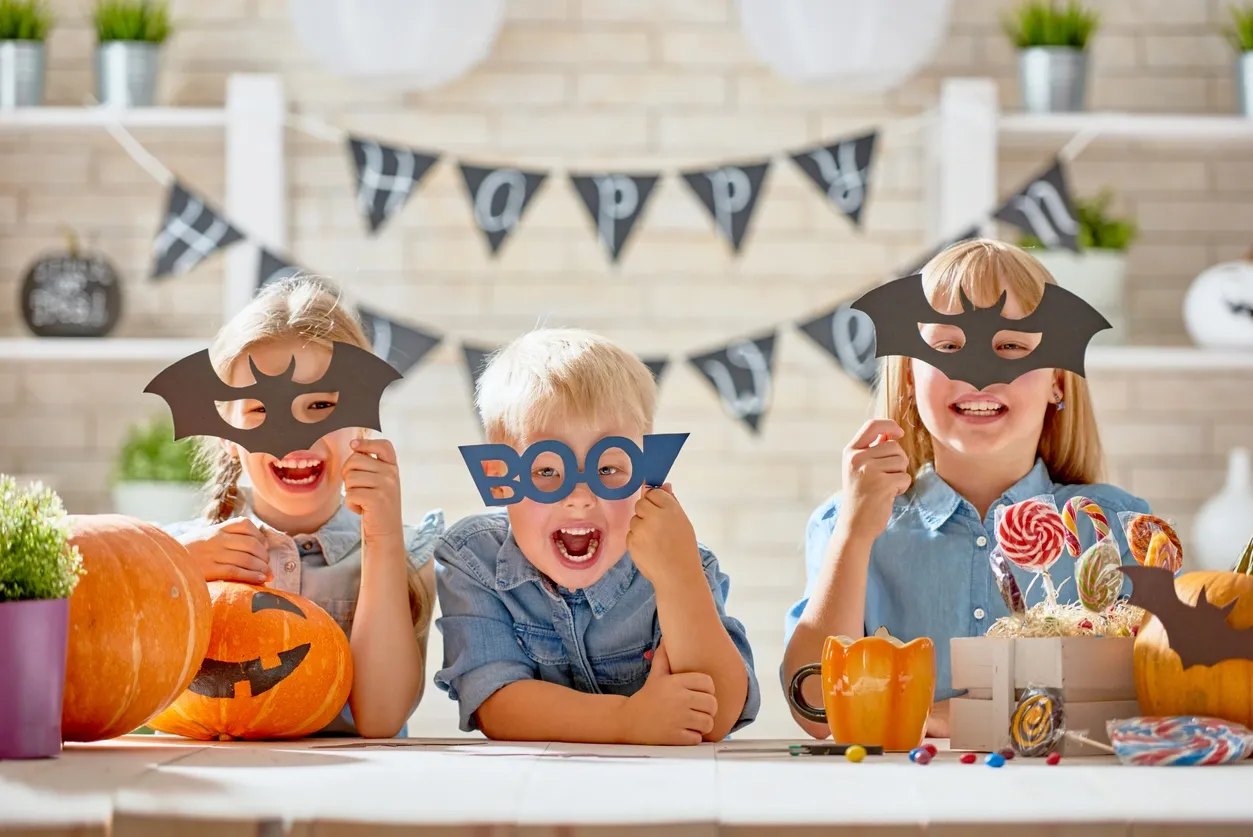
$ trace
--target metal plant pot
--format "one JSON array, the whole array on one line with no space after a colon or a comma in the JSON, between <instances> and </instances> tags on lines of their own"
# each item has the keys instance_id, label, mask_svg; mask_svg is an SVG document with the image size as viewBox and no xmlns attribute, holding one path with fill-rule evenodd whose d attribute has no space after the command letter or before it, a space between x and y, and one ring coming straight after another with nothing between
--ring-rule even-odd
<instances>
[{"instance_id":1,"label":"metal plant pot","mask_svg":"<svg viewBox=\"0 0 1253 837\"><path fill-rule=\"evenodd\" d=\"M1253 50L1242 53L1236 64L1237 76L1237 93L1241 112L1244 116L1253 118Z\"/></svg>"},{"instance_id":2,"label":"metal plant pot","mask_svg":"<svg viewBox=\"0 0 1253 837\"><path fill-rule=\"evenodd\" d=\"M45 69L45 44L40 41L0 41L0 109L36 106L43 104Z\"/></svg>"},{"instance_id":3,"label":"metal plant pot","mask_svg":"<svg viewBox=\"0 0 1253 837\"><path fill-rule=\"evenodd\" d=\"M113 41L96 45L96 96L101 105L113 107L147 107L155 105L160 51L160 44L147 42Z\"/></svg>"},{"instance_id":4,"label":"metal plant pot","mask_svg":"<svg viewBox=\"0 0 1253 837\"><path fill-rule=\"evenodd\" d=\"M1033 47L1019 51L1019 73L1022 102L1025 111L1032 113L1078 112L1085 109L1087 78L1087 56L1084 50L1068 47Z\"/></svg>"}]
</instances>

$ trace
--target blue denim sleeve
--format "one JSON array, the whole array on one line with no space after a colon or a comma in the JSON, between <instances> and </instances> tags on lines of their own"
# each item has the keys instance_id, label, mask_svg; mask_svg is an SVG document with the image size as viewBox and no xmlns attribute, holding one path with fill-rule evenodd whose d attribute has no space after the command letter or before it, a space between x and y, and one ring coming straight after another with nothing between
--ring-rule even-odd
<instances>
[{"instance_id":1,"label":"blue denim sleeve","mask_svg":"<svg viewBox=\"0 0 1253 837\"><path fill-rule=\"evenodd\" d=\"M702 565L714 599L718 614L724 627L740 654L746 666L748 686L745 702L739 717L730 732L738 730L754 721L760 709L761 695L755 671L753 657L746 630L741 622L726 614L726 602L729 594L730 578L720 570L716 556L702 547Z\"/></svg>"},{"instance_id":2,"label":"blue denim sleeve","mask_svg":"<svg viewBox=\"0 0 1253 837\"><path fill-rule=\"evenodd\" d=\"M459 550L442 537L435 548L437 594L442 616L436 623L444 638L444 665L435 675L434 683L459 704L460 730L470 732L477 728L474 713L494 693L510 683L535 678L538 670L517 644L511 615L495 591L492 580L480 577L483 571L465 545Z\"/></svg>"},{"instance_id":3,"label":"blue denim sleeve","mask_svg":"<svg viewBox=\"0 0 1253 837\"><path fill-rule=\"evenodd\" d=\"M805 537L805 560L806 580L803 596L785 613L785 624L784 645L786 647L812 594L812 586L821 569L829 542L834 531L839 511L839 497L833 497L815 509L807 523Z\"/></svg>"}]
</instances>

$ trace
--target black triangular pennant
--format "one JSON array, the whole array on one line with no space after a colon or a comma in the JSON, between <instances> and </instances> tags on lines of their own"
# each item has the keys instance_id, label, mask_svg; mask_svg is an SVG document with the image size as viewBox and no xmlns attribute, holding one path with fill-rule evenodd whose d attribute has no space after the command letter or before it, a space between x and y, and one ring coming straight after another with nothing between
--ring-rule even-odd
<instances>
[{"instance_id":1,"label":"black triangular pennant","mask_svg":"<svg viewBox=\"0 0 1253 837\"><path fill-rule=\"evenodd\" d=\"M1035 178L1003 203L993 216L1035 236L1048 248L1059 247L1078 252L1077 236L1079 229L1062 164L1059 159L1047 170Z\"/></svg>"},{"instance_id":2,"label":"black triangular pennant","mask_svg":"<svg viewBox=\"0 0 1253 837\"><path fill-rule=\"evenodd\" d=\"M375 354L384 359L403 375L419 363L440 341L441 337L398 322L364 306L358 306L358 315L367 338Z\"/></svg>"},{"instance_id":3,"label":"black triangular pennant","mask_svg":"<svg viewBox=\"0 0 1253 837\"><path fill-rule=\"evenodd\" d=\"M662 378L669 364L669 358L664 357L652 359L641 358L641 360L649 370L652 375L655 382L659 386Z\"/></svg>"},{"instance_id":4,"label":"black triangular pennant","mask_svg":"<svg viewBox=\"0 0 1253 837\"><path fill-rule=\"evenodd\" d=\"M357 179L357 204L368 223L372 234L376 233L386 221L403 207L421 180L438 160L438 156L408 149L382 145L373 141L349 136L349 148L354 162Z\"/></svg>"},{"instance_id":5,"label":"black triangular pennant","mask_svg":"<svg viewBox=\"0 0 1253 837\"><path fill-rule=\"evenodd\" d=\"M612 262L617 262L623 248L644 208L659 177L655 174L644 175L619 173L615 174L570 175L571 182L587 209L596 227L597 237L608 252Z\"/></svg>"},{"instance_id":6,"label":"black triangular pennant","mask_svg":"<svg viewBox=\"0 0 1253 837\"><path fill-rule=\"evenodd\" d=\"M877 131L865 135L843 139L832 144L816 147L789 156L833 205L844 213L858 226L868 196Z\"/></svg>"},{"instance_id":7,"label":"black triangular pennant","mask_svg":"<svg viewBox=\"0 0 1253 837\"><path fill-rule=\"evenodd\" d=\"M217 251L243 239L243 234L236 229L210 205L175 181L170 187L165 216L153 245L154 267L151 278L155 279L185 273Z\"/></svg>"},{"instance_id":8,"label":"black triangular pennant","mask_svg":"<svg viewBox=\"0 0 1253 837\"><path fill-rule=\"evenodd\" d=\"M714 169L682 172L683 178L712 216L718 231L738 253L747 230L771 161L767 159L761 162L741 164L731 164Z\"/></svg>"},{"instance_id":9,"label":"black triangular pennant","mask_svg":"<svg viewBox=\"0 0 1253 837\"><path fill-rule=\"evenodd\" d=\"M486 367L491 354L497 350L492 348L467 344L463 344L462 349L470 384L472 402L476 397L478 381Z\"/></svg>"},{"instance_id":10,"label":"black triangular pennant","mask_svg":"<svg viewBox=\"0 0 1253 837\"><path fill-rule=\"evenodd\" d=\"M966 229L937 247L905 270L898 271L898 278L912 275L920 272L934 257L955 244L979 237L981 232L980 227L976 225Z\"/></svg>"},{"instance_id":11,"label":"black triangular pennant","mask_svg":"<svg viewBox=\"0 0 1253 837\"><path fill-rule=\"evenodd\" d=\"M547 176L546 172L525 171L515 168L484 168L461 163L460 167L473 209L474 221L486 238L492 254L497 254L502 243L518 225L532 198Z\"/></svg>"},{"instance_id":12,"label":"black triangular pennant","mask_svg":"<svg viewBox=\"0 0 1253 837\"><path fill-rule=\"evenodd\" d=\"M262 246L259 250L259 259L256 290L258 292L269 285L294 276L302 272L299 267L275 255Z\"/></svg>"},{"instance_id":13,"label":"black triangular pennant","mask_svg":"<svg viewBox=\"0 0 1253 837\"><path fill-rule=\"evenodd\" d=\"M798 323L798 329L832 356L846 373L868 386L873 386L877 376L878 366L875 349L874 323L868 315L851 307L851 300L838 304L834 309L807 321Z\"/></svg>"},{"instance_id":14,"label":"black triangular pennant","mask_svg":"<svg viewBox=\"0 0 1253 837\"><path fill-rule=\"evenodd\" d=\"M772 331L761 337L737 340L726 346L704 354L690 357L689 361L715 388L725 409L730 415L743 421L755 433L760 433L760 423L771 403L773 387L773 362L776 333Z\"/></svg>"}]
</instances>

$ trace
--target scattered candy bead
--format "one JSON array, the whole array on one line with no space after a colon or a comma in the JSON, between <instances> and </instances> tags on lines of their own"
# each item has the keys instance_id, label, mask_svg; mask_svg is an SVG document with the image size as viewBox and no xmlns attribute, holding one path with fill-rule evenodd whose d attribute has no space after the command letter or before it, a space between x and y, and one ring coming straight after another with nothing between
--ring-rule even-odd
<instances>
[{"instance_id":1,"label":"scattered candy bead","mask_svg":"<svg viewBox=\"0 0 1253 837\"><path fill-rule=\"evenodd\" d=\"M1006 759L998 753L990 753L985 759L985 764L991 767L998 768L1004 766Z\"/></svg>"},{"instance_id":2,"label":"scattered candy bead","mask_svg":"<svg viewBox=\"0 0 1253 837\"><path fill-rule=\"evenodd\" d=\"M915 760L916 764L924 765L928 764L932 759L931 754L925 750L920 750Z\"/></svg>"},{"instance_id":3,"label":"scattered candy bead","mask_svg":"<svg viewBox=\"0 0 1253 837\"><path fill-rule=\"evenodd\" d=\"M847 748L845 752L845 756L848 761L855 762L861 762L867 754L865 748L859 745L852 745Z\"/></svg>"},{"instance_id":4,"label":"scattered candy bead","mask_svg":"<svg viewBox=\"0 0 1253 837\"><path fill-rule=\"evenodd\" d=\"M924 751L920 748L915 748L909 752L909 758L911 762L916 761L919 754Z\"/></svg>"},{"instance_id":5,"label":"scattered candy bead","mask_svg":"<svg viewBox=\"0 0 1253 837\"><path fill-rule=\"evenodd\" d=\"M1047 756L1046 760L1046 764L1051 765L1056 765L1060 762L1061 758L1061 754L1057 752L1052 752Z\"/></svg>"},{"instance_id":6,"label":"scattered candy bead","mask_svg":"<svg viewBox=\"0 0 1253 837\"><path fill-rule=\"evenodd\" d=\"M999 753L1006 761L1010 760L1014 758L1015 754L1012 748L1005 748L999 751Z\"/></svg>"},{"instance_id":7,"label":"scattered candy bead","mask_svg":"<svg viewBox=\"0 0 1253 837\"><path fill-rule=\"evenodd\" d=\"M977 756L973 753L966 753L961 756L960 761L964 764L973 764L976 760Z\"/></svg>"},{"instance_id":8,"label":"scattered candy bead","mask_svg":"<svg viewBox=\"0 0 1253 837\"><path fill-rule=\"evenodd\" d=\"M932 757L936 756L938 751L934 744L929 743L925 743L920 747L927 751Z\"/></svg>"}]
</instances>

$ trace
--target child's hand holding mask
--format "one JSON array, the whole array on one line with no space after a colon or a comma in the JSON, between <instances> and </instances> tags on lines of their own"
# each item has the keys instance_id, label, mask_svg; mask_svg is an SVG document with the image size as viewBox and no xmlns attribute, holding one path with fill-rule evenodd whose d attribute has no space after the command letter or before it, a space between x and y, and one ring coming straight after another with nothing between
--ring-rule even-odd
<instances>
[{"instance_id":1,"label":"child's hand holding mask","mask_svg":"<svg viewBox=\"0 0 1253 837\"><path fill-rule=\"evenodd\" d=\"M702 576L701 559L693 526L667 482L662 488L647 489L637 503L626 541L632 560L643 575L658 589L664 589L678 580Z\"/></svg>"}]
</instances>

